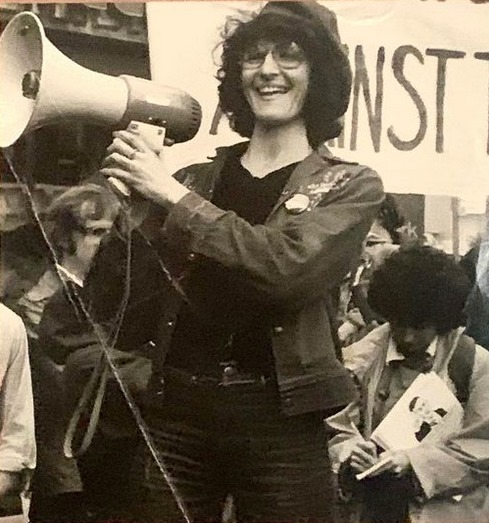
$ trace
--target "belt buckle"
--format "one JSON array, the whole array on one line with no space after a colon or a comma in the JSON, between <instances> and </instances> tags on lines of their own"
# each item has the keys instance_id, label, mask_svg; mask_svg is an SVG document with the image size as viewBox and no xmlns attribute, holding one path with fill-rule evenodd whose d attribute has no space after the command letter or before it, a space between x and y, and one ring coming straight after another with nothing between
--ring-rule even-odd
<instances>
[{"instance_id":1,"label":"belt buckle","mask_svg":"<svg viewBox=\"0 0 489 523\"><path fill-rule=\"evenodd\" d=\"M219 363L222 369L222 379L219 385L224 386L246 385L255 384L259 382L264 383L264 376L248 377L245 376L239 372L237 361L233 361L223 362Z\"/></svg>"}]
</instances>

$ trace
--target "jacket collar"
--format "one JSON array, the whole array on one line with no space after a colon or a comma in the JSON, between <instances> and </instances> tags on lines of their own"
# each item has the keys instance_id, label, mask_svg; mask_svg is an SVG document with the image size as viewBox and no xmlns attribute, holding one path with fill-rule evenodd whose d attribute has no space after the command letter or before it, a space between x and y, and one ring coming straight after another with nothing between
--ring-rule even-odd
<instances>
[{"instance_id":1,"label":"jacket collar","mask_svg":"<svg viewBox=\"0 0 489 523\"><path fill-rule=\"evenodd\" d=\"M321 145L298 164L291 174L286 184L282 193L272 211L271 215L279 208L295 193L299 190L305 178L313 176L327 167L336 163L345 163L345 161L333 155L325 145ZM230 146L220 147L216 148L216 153L214 157L208 157L214 161L217 175L213 182L215 183L219 179L224 165L227 159L230 155L241 156L247 149L249 141L244 141Z\"/></svg>"},{"instance_id":2,"label":"jacket collar","mask_svg":"<svg viewBox=\"0 0 489 523\"><path fill-rule=\"evenodd\" d=\"M208 159L220 161L224 162L230 155L241 156L246 150L249 144L249 140L228 146L217 147L214 156L209 156ZM345 161L333 155L326 145L321 145L303 160L304 162L310 158L315 159L318 167L319 168L323 167L325 163L332 163L343 162Z\"/></svg>"},{"instance_id":3,"label":"jacket collar","mask_svg":"<svg viewBox=\"0 0 489 523\"><path fill-rule=\"evenodd\" d=\"M386 361L391 333L390 325L385 323L372 331L359 341L343 349L344 365L351 371L361 378L373 366L379 365L383 367ZM451 331L445 335L439 335L435 340L436 344L432 348L435 359L434 360L433 371L438 373L442 371L446 368L464 328L460 327Z\"/></svg>"},{"instance_id":4,"label":"jacket collar","mask_svg":"<svg viewBox=\"0 0 489 523\"><path fill-rule=\"evenodd\" d=\"M284 188L282 193L272 211L274 213L281 206L295 193L299 191L306 178L310 178L322 172L329 166L339 163L344 163L344 161L334 156L325 145L321 145L296 166Z\"/></svg>"},{"instance_id":5,"label":"jacket collar","mask_svg":"<svg viewBox=\"0 0 489 523\"><path fill-rule=\"evenodd\" d=\"M390 335L387 349L386 360L386 365L393 361L403 361L405 358L405 356L399 352L393 339ZM426 353L433 357L435 356L436 351L438 343L438 336L436 336L427 349Z\"/></svg>"}]
</instances>

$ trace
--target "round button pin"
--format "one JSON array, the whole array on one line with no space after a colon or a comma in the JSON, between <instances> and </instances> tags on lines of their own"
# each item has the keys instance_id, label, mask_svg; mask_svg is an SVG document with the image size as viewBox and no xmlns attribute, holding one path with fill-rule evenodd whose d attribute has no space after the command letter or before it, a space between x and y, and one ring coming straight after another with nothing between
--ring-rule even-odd
<instances>
[{"instance_id":1,"label":"round button pin","mask_svg":"<svg viewBox=\"0 0 489 523\"><path fill-rule=\"evenodd\" d=\"M288 212L292 214L299 214L307 210L310 204L310 200L308 196L304 194L296 194L285 202L285 206Z\"/></svg>"}]
</instances>

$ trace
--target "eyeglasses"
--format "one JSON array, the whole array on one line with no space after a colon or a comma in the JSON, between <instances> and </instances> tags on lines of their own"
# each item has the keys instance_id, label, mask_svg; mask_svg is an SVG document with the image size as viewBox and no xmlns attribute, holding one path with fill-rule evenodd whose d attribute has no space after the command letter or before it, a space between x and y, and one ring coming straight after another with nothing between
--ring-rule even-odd
<instances>
[{"instance_id":1,"label":"eyeglasses","mask_svg":"<svg viewBox=\"0 0 489 523\"><path fill-rule=\"evenodd\" d=\"M102 237L109 233L110 232L110 228L106 227L87 227L82 225L78 225L76 228L79 232L87 236L91 236Z\"/></svg>"},{"instance_id":2,"label":"eyeglasses","mask_svg":"<svg viewBox=\"0 0 489 523\"><path fill-rule=\"evenodd\" d=\"M274 60L278 66L284 69L294 69L300 66L306 61L306 57L302 49L294 42L285 42L281 43L258 43L244 52L241 63L244 69L256 69L262 66L270 52Z\"/></svg>"},{"instance_id":3,"label":"eyeglasses","mask_svg":"<svg viewBox=\"0 0 489 523\"><path fill-rule=\"evenodd\" d=\"M365 245L368 247L372 247L378 245L383 245L391 243L391 242L388 241L383 239L373 238L367 238L366 241Z\"/></svg>"}]
</instances>

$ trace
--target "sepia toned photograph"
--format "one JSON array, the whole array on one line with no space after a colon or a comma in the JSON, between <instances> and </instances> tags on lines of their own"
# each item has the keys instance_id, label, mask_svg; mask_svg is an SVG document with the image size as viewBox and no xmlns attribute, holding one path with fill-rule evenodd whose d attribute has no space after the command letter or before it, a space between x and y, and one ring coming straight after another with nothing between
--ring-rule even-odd
<instances>
[{"instance_id":1,"label":"sepia toned photograph","mask_svg":"<svg viewBox=\"0 0 489 523\"><path fill-rule=\"evenodd\" d=\"M0 3L0 523L489 523L489 0L156 0L152 1Z\"/></svg>"}]
</instances>

